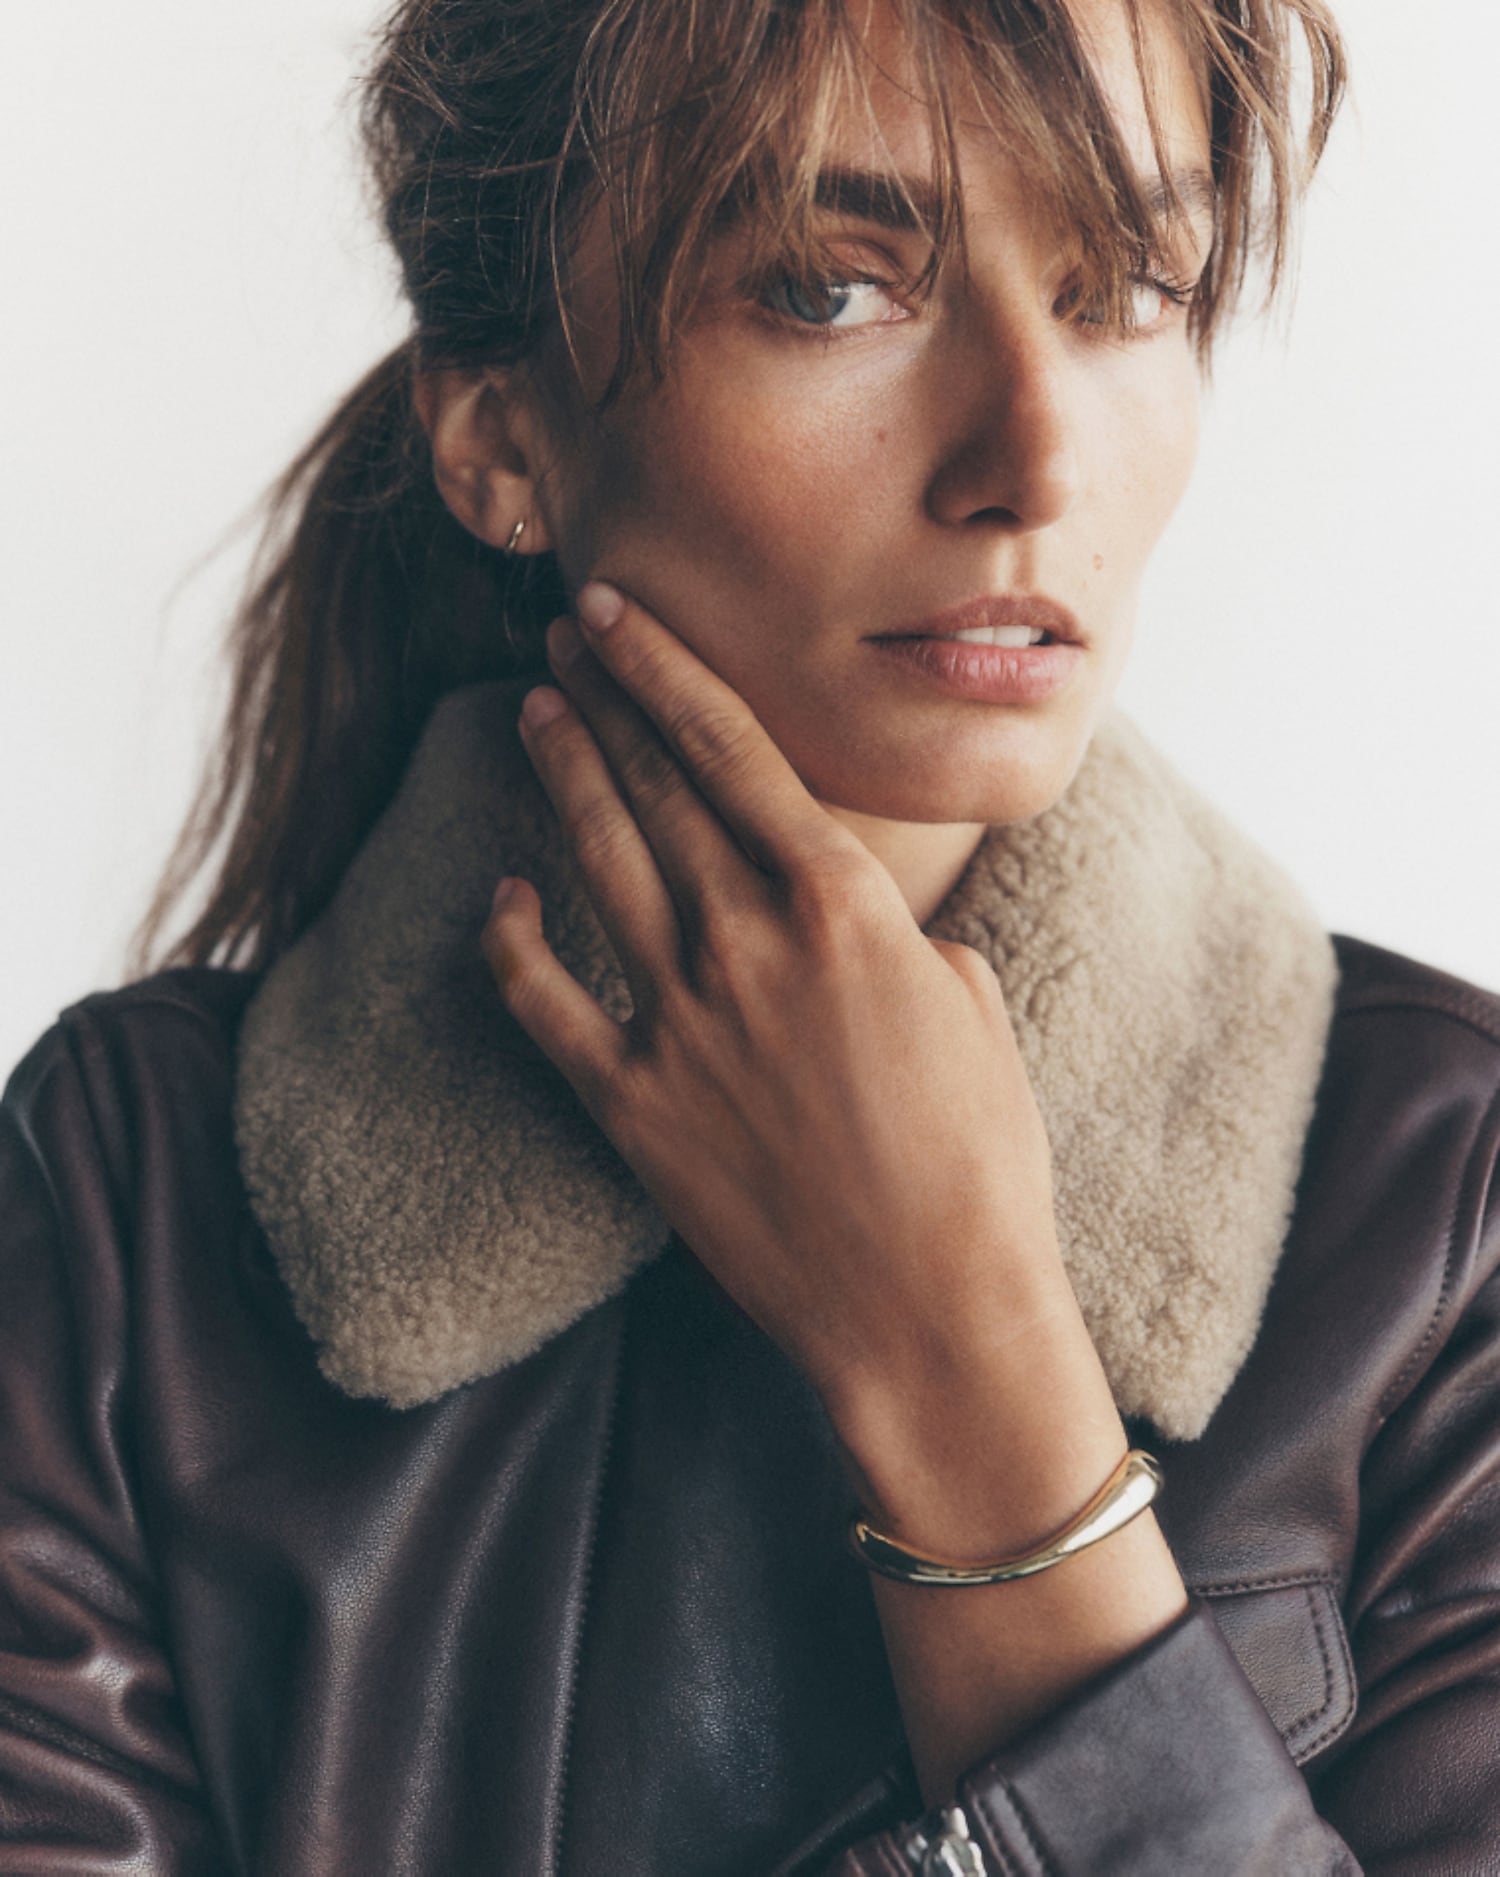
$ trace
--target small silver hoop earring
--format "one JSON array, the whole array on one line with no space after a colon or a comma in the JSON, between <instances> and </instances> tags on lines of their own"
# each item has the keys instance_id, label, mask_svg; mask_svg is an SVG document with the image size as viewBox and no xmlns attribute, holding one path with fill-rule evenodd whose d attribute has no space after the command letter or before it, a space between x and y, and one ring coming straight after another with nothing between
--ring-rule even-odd
<instances>
[{"instance_id":1,"label":"small silver hoop earring","mask_svg":"<svg viewBox=\"0 0 1500 1877\"><path fill-rule=\"evenodd\" d=\"M526 527L526 520L523 516L516 524L504 548L506 554L514 554Z\"/></svg>"}]
</instances>

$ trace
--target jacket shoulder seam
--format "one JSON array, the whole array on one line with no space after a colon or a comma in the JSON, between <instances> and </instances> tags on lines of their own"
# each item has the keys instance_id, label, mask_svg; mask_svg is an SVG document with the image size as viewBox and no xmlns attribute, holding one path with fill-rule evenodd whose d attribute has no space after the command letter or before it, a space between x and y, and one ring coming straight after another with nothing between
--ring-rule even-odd
<instances>
[{"instance_id":1,"label":"jacket shoulder seam","mask_svg":"<svg viewBox=\"0 0 1500 1877\"><path fill-rule=\"evenodd\" d=\"M1356 990L1339 998L1335 1015L1340 1018L1396 1013L1405 1010L1444 1016L1470 1029L1500 1047L1500 1009L1479 994L1463 995L1432 989L1403 988L1365 991Z\"/></svg>"},{"instance_id":2,"label":"jacket shoulder seam","mask_svg":"<svg viewBox=\"0 0 1500 1877\"><path fill-rule=\"evenodd\" d=\"M190 1017L204 1026L215 1028L217 1013L213 1006L191 993L186 980L210 977L219 984L236 979L248 990L253 974L221 968L204 968L156 974L110 991L97 991L64 1007L57 1017L57 1028L101 1028L114 1016L123 1016L156 1006Z\"/></svg>"},{"instance_id":3,"label":"jacket shoulder seam","mask_svg":"<svg viewBox=\"0 0 1500 1877\"><path fill-rule=\"evenodd\" d=\"M33 1091L40 1091L57 1076L71 1074L87 1117L90 1148L104 1176L113 1204L119 1200L119 1170L110 1147L111 1136L101 1104L107 1105L115 1075L110 1059L110 1018L115 1014L155 1006L185 1016L209 1032L221 1031L212 1009L173 989L148 980L119 992L96 992L64 1008L36 1044L26 1061L34 1073ZM45 1158L33 1140L32 1151L40 1160Z\"/></svg>"},{"instance_id":4,"label":"jacket shoulder seam","mask_svg":"<svg viewBox=\"0 0 1500 1877\"><path fill-rule=\"evenodd\" d=\"M1445 1231L1446 1245L1442 1283L1424 1334L1382 1396L1377 1409L1377 1419L1382 1425L1401 1398L1411 1377L1416 1373L1450 1311L1455 1290L1459 1255L1458 1226L1461 1202L1467 1190L1474 1157L1481 1143L1490 1137L1500 1112L1500 1085L1498 1083L1484 1112L1480 1127L1476 1130L1475 1143L1465 1162L1463 1177L1455 1181Z\"/></svg>"},{"instance_id":5,"label":"jacket shoulder seam","mask_svg":"<svg viewBox=\"0 0 1500 1877\"><path fill-rule=\"evenodd\" d=\"M56 1056L46 1071L51 1074L61 1060L69 1062L78 1078L91 1121L93 1136L102 1159L109 1160L99 1103L101 1086L107 1089L115 1078L110 1059L111 1036L118 1022L142 1011L160 1010L188 1020L192 1027L232 1049L232 1035L240 1013L237 1009L229 1018L211 1004L191 995L180 980L184 974L160 974L112 992L97 992L63 1009L49 1034L56 1046ZM219 980L231 976L247 980L249 973L215 972Z\"/></svg>"}]
</instances>

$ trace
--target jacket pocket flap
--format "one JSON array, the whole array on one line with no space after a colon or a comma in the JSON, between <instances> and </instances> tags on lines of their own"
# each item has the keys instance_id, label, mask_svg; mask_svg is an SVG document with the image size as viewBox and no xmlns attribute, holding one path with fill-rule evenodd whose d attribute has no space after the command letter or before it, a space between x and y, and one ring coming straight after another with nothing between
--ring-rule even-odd
<instances>
[{"instance_id":1,"label":"jacket pocket flap","mask_svg":"<svg viewBox=\"0 0 1500 1877\"><path fill-rule=\"evenodd\" d=\"M1319 1580L1269 1586L1213 1587L1202 1590L1225 1637L1295 1761L1301 1765L1332 1742L1352 1722L1358 1698L1347 1636L1333 1585Z\"/></svg>"}]
</instances>

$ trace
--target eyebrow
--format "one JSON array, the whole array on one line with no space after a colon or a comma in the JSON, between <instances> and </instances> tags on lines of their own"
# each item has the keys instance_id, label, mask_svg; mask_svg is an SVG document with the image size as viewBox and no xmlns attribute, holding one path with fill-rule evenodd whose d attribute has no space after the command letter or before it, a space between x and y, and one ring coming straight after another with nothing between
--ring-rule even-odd
<instances>
[{"instance_id":1,"label":"eyebrow","mask_svg":"<svg viewBox=\"0 0 1500 1877\"><path fill-rule=\"evenodd\" d=\"M937 221L940 205L939 195L927 178L851 168L824 169L815 180L814 200L817 207L898 232L917 232Z\"/></svg>"},{"instance_id":2,"label":"eyebrow","mask_svg":"<svg viewBox=\"0 0 1500 1877\"><path fill-rule=\"evenodd\" d=\"M831 168L820 172L813 190L817 207L897 232L919 232L936 221L940 205L937 193L927 178L850 168ZM1211 221L1217 209L1218 189L1211 171L1199 165L1172 172L1170 181L1158 174L1142 181L1144 199L1154 215L1165 218L1172 206L1173 193L1190 218L1206 215Z\"/></svg>"},{"instance_id":3,"label":"eyebrow","mask_svg":"<svg viewBox=\"0 0 1500 1877\"><path fill-rule=\"evenodd\" d=\"M1200 215L1213 219L1217 212L1218 188L1211 171L1201 165L1171 172L1169 189L1167 179L1156 173L1144 183L1144 199L1155 214L1165 217L1171 208L1173 191L1190 218Z\"/></svg>"}]
</instances>

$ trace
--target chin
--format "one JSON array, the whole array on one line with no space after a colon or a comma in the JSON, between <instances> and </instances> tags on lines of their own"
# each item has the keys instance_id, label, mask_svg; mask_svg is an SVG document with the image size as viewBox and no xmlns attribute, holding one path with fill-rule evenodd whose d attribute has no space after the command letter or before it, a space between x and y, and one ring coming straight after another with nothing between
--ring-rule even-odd
<instances>
[{"instance_id":1,"label":"chin","mask_svg":"<svg viewBox=\"0 0 1500 1877\"><path fill-rule=\"evenodd\" d=\"M1029 821L1055 805L1071 783L1086 753L1093 725L1082 728L1035 722L1009 725L970 739L948 739L940 750L893 751L887 760L829 768L816 761L800 772L810 789L825 804L856 814L897 822L932 824L998 824Z\"/></svg>"}]
</instances>

